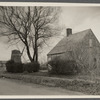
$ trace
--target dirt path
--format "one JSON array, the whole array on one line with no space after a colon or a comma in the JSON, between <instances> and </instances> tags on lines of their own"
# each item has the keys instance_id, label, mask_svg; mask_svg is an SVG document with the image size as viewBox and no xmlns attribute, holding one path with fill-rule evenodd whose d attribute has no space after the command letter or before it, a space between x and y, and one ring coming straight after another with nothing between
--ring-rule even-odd
<instances>
[{"instance_id":1,"label":"dirt path","mask_svg":"<svg viewBox=\"0 0 100 100\"><path fill-rule=\"evenodd\" d=\"M77 92L66 90L61 88L55 87L50 87L34 84L30 83L26 83L22 81L18 80L6 79L1 78L3 79L0 79L0 95L85 95L79 92Z\"/></svg>"}]
</instances>

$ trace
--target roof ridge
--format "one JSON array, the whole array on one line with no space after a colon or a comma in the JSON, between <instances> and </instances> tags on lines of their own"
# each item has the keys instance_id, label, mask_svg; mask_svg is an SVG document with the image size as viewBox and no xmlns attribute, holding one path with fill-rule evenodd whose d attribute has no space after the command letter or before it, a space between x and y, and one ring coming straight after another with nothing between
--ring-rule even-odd
<instances>
[{"instance_id":1,"label":"roof ridge","mask_svg":"<svg viewBox=\"0 0 100 100\"><path fill-rule=\"evenodd\" d=\"M86 29L82 31L76 32L73 34L71 35L73 35L83 32L91 30L91 27L90 29Z\"/></svg>"}]
</instances>

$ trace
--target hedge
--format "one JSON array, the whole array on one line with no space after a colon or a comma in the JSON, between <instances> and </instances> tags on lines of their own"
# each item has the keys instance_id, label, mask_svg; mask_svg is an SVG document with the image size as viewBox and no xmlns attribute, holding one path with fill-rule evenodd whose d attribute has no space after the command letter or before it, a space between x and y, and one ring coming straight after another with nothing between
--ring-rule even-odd
<instances>
[{"instance_id":1,"label":"hedge","mask_svg":"<svg viewBox=\"0 0 100 100\"><path fill-rule=\"evenodd\" d=\"M79 73L79 70L77 64L74 60L63 60L59 58L54 58L54 59L48 62L48 67L50 75L51 74L65 74L70 75Z\"/></svg>"},{"instance_id":2,"label":"hedge","mask_svg":"<svg viewBox=\"0 0 100 100\"><path fill-rule=\"evenodd\" d=\"M40 67L40 64L37 62L33 62L31 63L27 63L23 65L23 67L24 71L28 71L30 73L34 72L38 72Z\"/></svg>"},{"instance_id":3,"label":"hedge","mask_svg":"<svg viewBox=\"0 0 100 100\"><path fill-rule=\"evenodd\" d=\"M23 64L21 63L16 63L12 60L8 60L10 61L7 61L6 65L6 69L8 72L17 73L22 73L23 71Z\"/></svg>"}]
</instances>

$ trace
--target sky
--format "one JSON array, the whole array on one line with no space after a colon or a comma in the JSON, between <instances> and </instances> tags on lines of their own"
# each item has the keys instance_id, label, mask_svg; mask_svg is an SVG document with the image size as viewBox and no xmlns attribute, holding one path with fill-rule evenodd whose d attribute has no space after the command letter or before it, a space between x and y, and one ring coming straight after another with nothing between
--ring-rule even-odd
<instances>
[{"instance_id":1,"label":"sky","mask_svg":"<svg viewBox=\"0 0 100 100\"><path fill-rule=\"evenodd\" d=\"M62 9L59 19L59 23L62 28L63 26L63 29L61 33L61 37L57 38L59 37L53 37L53 38L49 40L48 45L50 46L46 46L45 45L44 50L43 49L41 55L40 59L42 59L42 62L46 61L47 58L46 55L62 38L62 37L66 35L66 29L68 28L72 28L72 30L73 34L77 32L78 32L88 29L92 29L92 30L99 41L100 41L100 9L99 5L98 7L92 6L94 7L90 6L91 7L87 6L85 7L79 6L81 7L74 6L76 7L72 6L69 7L67 5L65 8L65 6L60 8ZM17 49L19 48L15 46L11 46L9 47L7 42L6 41L5 42L6 38L0 38L0 60L9 60L11 57L11 52L13 49Z\"/></svg>"}]
</instances>

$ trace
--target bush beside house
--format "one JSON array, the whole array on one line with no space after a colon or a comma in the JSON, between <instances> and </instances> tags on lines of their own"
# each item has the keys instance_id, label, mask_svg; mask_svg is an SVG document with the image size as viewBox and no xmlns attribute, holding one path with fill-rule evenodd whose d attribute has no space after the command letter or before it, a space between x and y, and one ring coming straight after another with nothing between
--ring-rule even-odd
<instances>
[{"instance_id":1,"label":"bush beside house","mask_svg":"<svg viewBox=\"0 0 100 100\"><path fill-rule=\"evenodd\" d=\"M59 58L54 58L54 59L48 62L48 67L50 75L51 74L67 74L68 75L77 74L79 71L77 64L74 60L66 60L68 61L64 60L63 60ZM51 68L50 69L50 67L51 67Z\"/></svg>"}]
</instances>

